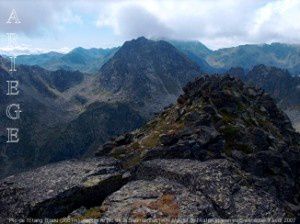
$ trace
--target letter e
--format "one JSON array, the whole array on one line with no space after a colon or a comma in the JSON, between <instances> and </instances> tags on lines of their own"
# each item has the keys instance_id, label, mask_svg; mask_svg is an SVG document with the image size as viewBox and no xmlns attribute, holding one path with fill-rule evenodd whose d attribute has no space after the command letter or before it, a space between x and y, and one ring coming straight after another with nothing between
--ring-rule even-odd
<instances>
[{"instance_id":1,"label":"letter e","mask_svg":"<svg viewBox=\"0 0 300 224\"><path fill-rule=\"evenodd\" d=\"M7 128L8 136L7 144L8 143L18 143L19 141L18 135L19 129L17 128Z\"/></svg>"},{"instance_id":2,"label":"letter e","mask_svg":"<svg viewBox=\"0 0 300 224\"><path fill-rule=\"evenodd\" d=\"M19 93L18 87L19 83L17 80L9 80L11 81L7 81L8 85L8 88L7 95L18 95Z\"/></svg>"}]
</instances>

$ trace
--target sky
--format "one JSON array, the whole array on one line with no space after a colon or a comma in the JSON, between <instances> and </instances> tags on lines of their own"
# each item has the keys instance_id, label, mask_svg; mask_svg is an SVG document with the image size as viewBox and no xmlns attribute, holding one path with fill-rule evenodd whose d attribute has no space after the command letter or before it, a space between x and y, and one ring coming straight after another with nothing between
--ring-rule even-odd
<instances>
[{"instance_id":1,"label":"sky","mask_svg":"<svg viewBox=\"0 0 300 224\"><path fill-rule=\"evenodd\" d=\"M0 0L0 54L23 54L40 53L52 51L67 52L76 47L93 48L108 48L119 46L126 41L142 36L155 39L192 40L201 42L212 49L216 49L244 44L257 44L277 42L296 44L300 44L300 0L100 0L59 0ZM21 24L8 24L7 22L13 9L15 9ZM12 47L8 40L7 33L16 33L16 44Z\"/></svg>"}]
</instances>

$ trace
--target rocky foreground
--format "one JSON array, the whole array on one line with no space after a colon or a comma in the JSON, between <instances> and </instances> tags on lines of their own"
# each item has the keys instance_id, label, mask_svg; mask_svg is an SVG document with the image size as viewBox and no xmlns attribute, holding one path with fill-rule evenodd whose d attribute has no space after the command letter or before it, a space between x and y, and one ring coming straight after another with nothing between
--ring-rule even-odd
<instances>
[{"instance_id":1,"label":"rocky foreground","mask_svg":"<svg viewBox=\"0 0 300 224\"><path fill-rule=\"evenodd\" d=\"M186 223L191 222L198 223L205 222L209 219L244 220L248 219L249 223L255 223L254 219L264 220L268 223L274 220L278 223L299 221L300 209L299 199L300 187L299 171L300 159L300 136L294 130L287 116L277 107L272 98L260 89L245 86L240 80L227 76L204 76L188 84L184 89L184 94L179 97L177 104L169 107L142 128L113 139L99 148L96 158L79 161L67 161L42 167L36 170L9 177L0 182L0 216L3 223L10 218L67 218L73 222L82 223L92 218L94 223L109 222L123 223L136 221L170 223L179 222Z\"/></svg>"}]
</instances>

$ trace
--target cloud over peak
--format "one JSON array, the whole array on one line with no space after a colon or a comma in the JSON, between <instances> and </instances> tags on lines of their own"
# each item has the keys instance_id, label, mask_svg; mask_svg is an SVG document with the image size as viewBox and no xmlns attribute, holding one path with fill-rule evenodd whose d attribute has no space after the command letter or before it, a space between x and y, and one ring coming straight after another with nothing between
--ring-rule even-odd
<instances>
[{"instance_id":1,"label":"cloud over peak","mask_svg":"<svg viewBox=\"0 0 300 224\"><path fill-rule=\"evenodd\" d=\"M46 36L59 34L61 39L68 31L68 38L74 38L73 42L86 38L87 43L98 39L115 41L123 41L140 36L151 38L164 38L184 40L199 40L213 49L247 43L266 43L275 42L296 43L300 44L300 0L187 0L183 1L173 0L109 0L99 1L93 0L89 1L79 0L72 1L66 0L58 1L42 0L38 1L28 0L2 0L0 4L0 33L10 32L13 28L5 23L12 8L16 8L22 23L15 28L16 32L20 32L28 36ZM84 36L87 32L89 35Z\"/></svg>"}]
</instances>

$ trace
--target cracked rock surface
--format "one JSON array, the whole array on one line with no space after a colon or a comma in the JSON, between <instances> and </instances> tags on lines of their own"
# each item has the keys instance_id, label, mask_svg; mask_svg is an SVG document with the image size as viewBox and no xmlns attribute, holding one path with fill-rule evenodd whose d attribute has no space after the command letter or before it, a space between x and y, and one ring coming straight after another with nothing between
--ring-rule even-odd
<instances>
[{"instance_id":1,"label":"cracked rock surface","mask_svg":"<svg viewBox=\"0 0 300 224\"><path fill-rule=\"evenodd\" d=\"M249 175L241 170L233 163L226 159L211 160L203 162L185 159L163 160L156 160L144 162L139 169L137 176L141 178L152 179L156 175L162 176L172 181L176 181L189 188L191 192L200 192L207 198L206 203L214 208L220 217L225 218L237 218L246 217L250 218L269 217L283 217L284 215L283 205L269 192L260 190L256 185L252 183L253 181Z\"/></svg>"},{"instance_id":2,"label":"cracked rock surface","mask_svg":"<svg viewBox=\"0 0 300 224\"><path fill-rule=\"evenodd\" d=\"M143 219L150 222L156 219L165 219L165 221L180 220L187 220L192 221L211 218L262 218L266 217L281 218L285 216L283 205L273 196L269 193L256 188L255 185L248 183L247 175L239 170L234 164L227 160L214 160L202 162L185 159L163 160L158 159L143 163L137 172L137 177L138 181L130 182L107 198L102 205L101 210L104 211L102 218L119 221L123 219L127 221L139 219Z\"/></svg>"},{"instance_id":3,"label":"cracked rock surface","mask_svg":"<svg viewBox=\"0 0 300 224\"><path fill-rule=\"evenodd\" d=\"M166 221L170 221L173 219L181 219L194 220L200 217L207 216L216 217L218 216L213 207L210 203L207 203L207 198L200 192L192 193L184 186L176 182L159 177L151 181L145 180L132 181L110 196L103 203L101 208L104 212L101 218L120 222L120 220L128 221L132 220L143 219L149 222L160 219L166 219Z\"/></svg>"}]
</instances>

